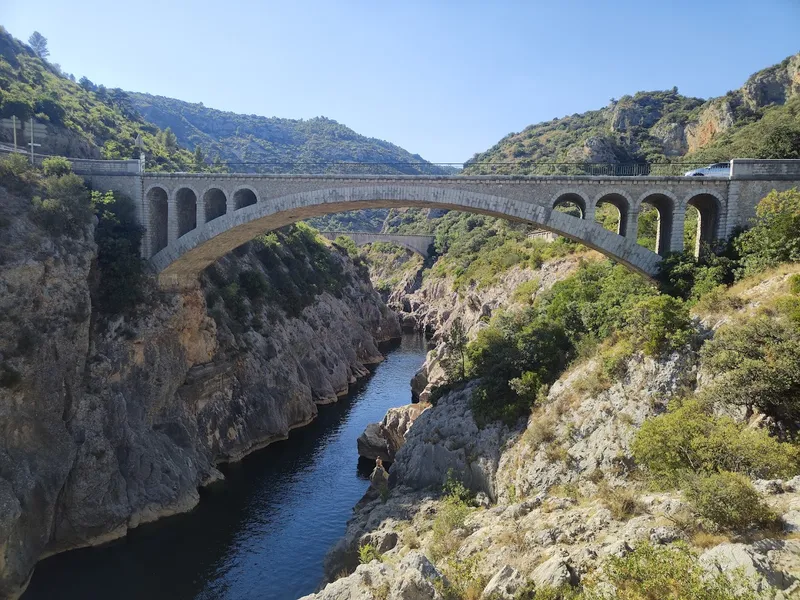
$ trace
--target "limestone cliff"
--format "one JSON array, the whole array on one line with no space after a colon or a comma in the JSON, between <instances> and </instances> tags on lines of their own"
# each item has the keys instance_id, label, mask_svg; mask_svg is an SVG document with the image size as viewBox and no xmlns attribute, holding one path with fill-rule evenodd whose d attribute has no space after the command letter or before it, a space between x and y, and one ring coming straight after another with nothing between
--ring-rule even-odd
<instances>
[{"instance_id":1,"label":"limestone cliff","mask_svg":"<svg viewBox=\"0 0 800 600\"><path fill-rule=\"evenodd\" d=\"M322 286L311 288L292 314L282 309L282 298L236 299L235 304L217 302L210 317L206 303L216 285L206 276L201 290L169 295L151 287L146 303L130 316L106 317L93 311L91 288L96 250L90 226L77 237L52 237L29 218L30 201L10 195L0 187L0 427L3 442L0 448L0 597L14 596L26 582L39 558L50 553L109 540L146 521L191 508L198 500L197 487L220 476L214 464L236 459L285 435L316 417L318 405L335 401L371 364L382 359L376 343L399 336L398 322L363 276L344 255L331 250L327 260L338 267L340 282L332 292ZM257 248L243 248L216 266L215 278L235 278L243 269L268 275L289 269L282 261L270 266L258 259ZM282 250L283 259L300 264L304 258Z\"/></svg>"}]
</instances>

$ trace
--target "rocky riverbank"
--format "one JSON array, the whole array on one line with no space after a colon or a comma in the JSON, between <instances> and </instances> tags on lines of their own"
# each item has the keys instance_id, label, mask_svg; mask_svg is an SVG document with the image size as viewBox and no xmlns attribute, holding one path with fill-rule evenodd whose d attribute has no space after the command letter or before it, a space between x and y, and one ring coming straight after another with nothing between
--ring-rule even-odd
<instances>
[{"instance_id":1,"label":"rocky riverbank","mask_svg":"<svg viewBox=\"0 0 800 600\"><path fill-rule=\"evenodd\" d=\"M282 249L279 262L267 265L255 245L221 261L204 280L202 289L167 295L150 285L146 302L128 317L100 315L92 307L92 290L96 250L91 227L71 238L48 235L30 216L30 201L0 191L0 220L3 230L0 252L0 423L4 440L0 460L0 597L17 595L42 556L119 537L141 523L189 509L198 502L197 488L220 477L216 463L238 459L314 419L318 405L335 401L358 378L368 374L367 366L383 359L377 343L400 336L399 324L363 275L343 254L331 250L330 263L339 267L341 285L331 292L320 288L297 314L289 314L267 298L257 300L233 294L237 289L227 282L243 271L268 274L288 270L288 262L307 260Z\"/></svg>"},{"instance_id":2,"label":"rocky riverbank","mask_svg":"<svg viewBox=\"0 0 800 600\"><path fill-rule=\"evenodd\" d=\"M475 596L511 598L523 588L553 588L577 583L611 557L625 557L644 542L659 546L681 540L693 547L710 573L740 570L763 592L790 599L800 590L800 544L793 534L800 524L800 479L755 482L772 508L783 517L785 532L750 540L730 539L724 536L694 537L684 525L690 510L679 492L653 492L633 475L630 445L634 433L646 418L659 413L674 395L696 384L695 357L674 355L662 360L631 358L626 376L604 389L585 385L597 367L591 360L565 374L522 428L478 427L469 408L470 386L442 397L434 408L424 412L410 430L390 472L391 489L387 498L368 497L357 507L344 537L329 553L325 567L330 584L311 598L319 600L374 597L442 599L444 586L469 586ZM441 491L449 475L459 477L477 495L472 503L455 506ZM365 561L363 547L375 550Z\"/></svg>"}]
</instances>

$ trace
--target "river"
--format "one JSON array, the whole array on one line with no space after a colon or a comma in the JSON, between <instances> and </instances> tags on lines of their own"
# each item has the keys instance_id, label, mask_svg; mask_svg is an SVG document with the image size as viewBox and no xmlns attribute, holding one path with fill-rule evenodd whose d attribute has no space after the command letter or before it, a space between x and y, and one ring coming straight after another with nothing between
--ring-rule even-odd
<instances>
[{"instance_id":1,"label":"river","mask_svg":"<svg viewBox=\"0 0 800 600\"><path fill-rule=\"evenodd\" d=\"M201 491L201 501L193 511L136 528L125 538L103 546L77 550L53 556L40 563L22 600L92 600L97 599L132 600L290 600L315 591L323 576L323 556L343 534L354 505L368 489L367 472L359 472L356 440L368 423L382 420L387 409L411 402L410 379L425 359L425 341L418 335L405 335L400 345L385 352L388 357L346 397L332 405L320 407L319 417L309 425L291 432L288 440L270 445L239 462L220 467L227 479Z\"/></svg>"}]
</instances>

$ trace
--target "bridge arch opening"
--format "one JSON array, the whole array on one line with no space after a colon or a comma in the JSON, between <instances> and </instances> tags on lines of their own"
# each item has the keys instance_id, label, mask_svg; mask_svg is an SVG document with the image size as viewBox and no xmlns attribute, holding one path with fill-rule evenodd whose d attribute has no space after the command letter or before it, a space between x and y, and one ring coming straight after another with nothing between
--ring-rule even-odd
<instances>
[{"instance_id":1,"label":"bridge arch opening","mask_svg":"<svg viewBox=\"0 0 800 600\"><path fill-rule=\"evenodd\" d=\"M195 229L197 225L197 197L194 191L188 188L181 188L176 193L176 203L178 230L178 238Z\"/></svg>"},{"instance_id":2,"label":"bridge arch opening","mask_svg":"<svg viewBox=\"0 0 800 600\"><path fill-rule=\"evenodd\" d=\"M227 199L224 192L217 188L211 188L205 192L204 196L205 216L205 222L207 223L226 214L227 210Z\"/></svg>"},{"instance_id":3,"label":"bridge arch opening","mask_svg":"<svg viewBox=\"0 0 800 600\"><path fill-rule=\"evenodd\" d=\"M602 196L597 200L595 212L595 220L605 228L622 236L626 236L628 228L630 205L627 198L621 194L617 193L610 193Z\"/></svg>"},{"instance_id":4,"label":"bridge arch opening","mask_svg":"<svg viewBox=\"0 0 800 600\"><path fill-rule=\"evenodd\" d=\"M149 222L150 244L151 256L167 247L168 243L168 195L165 189L158 187L153 187L146 193L149 209Z\"/></svg>"},{"instance_id":5,"label":"bridge arch opening","mask_svg":"<svg viewBox=\"0 0 800 600\"><path fill-rule=\"evenodd\" d=\"M256 194L250 188L241 188L235 192L233 197L234 203L234 210L238 210L242 208L256 204L257 200Z\"/></svg>"},{"instance_id":6,"label":"bridge arch opening","mask_svg":"<svg viewBox=\"0 0 800 600\"><path fill-rule=\"evenodd\" d=\"M581 219L585 219L587 202L581 195L573 192L560 194L553 203L552 208L564 213Z\"/></svg>"},{"instance_id":7,"label":"bridge arch opening","mask_svg":"<svg viewBox=\"0 0 800 600\"><path fill-rule=\"evenodd\" d=\"M642 198L642 209L639 216L638 243L647 247L662 256L670 253L675 203L672 198L662 193L652 193Z\"/></svg>"},{"instance_id":8,"label":"bridge arch opening","mask_svg":"<svg viewBox=\"0 0 800 600\"><path fill-rule=\"evenodd\" d=\"M716 240L720 214L722 208L719 201L713 194L703 193L691 197L687 203L687 218L690 210L696 210L697 214L697 225L692 237L694 238L689 241L692 245L695 256L699 257L701 250L704 245L710 245Z\"/></svg>"}]
</instances>

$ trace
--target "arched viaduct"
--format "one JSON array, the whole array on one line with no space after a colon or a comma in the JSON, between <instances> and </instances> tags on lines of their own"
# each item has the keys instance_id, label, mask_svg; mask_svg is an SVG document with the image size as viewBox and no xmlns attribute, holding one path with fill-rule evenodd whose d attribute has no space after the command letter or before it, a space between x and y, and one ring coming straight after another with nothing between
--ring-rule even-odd
<instances>
[{"instance_id":1,"label":"arched viaduct","mask_svg":"<svg viewBox=\"0 0 800 600\"><path fill-rule=\"evenodd\" d=\"M96 189L120 190L136 200L139 217L146 231L142 254L151 261L165 285L191 285L203 269L227 253L265 231L313 217L362 208L423 207L468 211L528 223L582 243L647 276L655 275L662 254L683 249L685 213L690 205L699 209L698 238L706 242L727 238L736 228L746 225L758 201L771 189L786 189L800 185L800 161L768 161L734 160L730 177L678 177L400 176L274 175L159 173L92 174L89 178ZM638 217L645 204L658 210L657 253L637 244ZM619 210L619 231L610 232L594 221L596 208L608 202ZM563 203L579 207L580 218L555 209Z\"/></svg>"},{"instance_id":2,"label":"arched viaduct","mask_svg":"<svg viewBox=\"0 0 800 600\"><path fill-rule=\"evenodd\" d=\"M327 239L333 241L340 236L345 236L350 238L357 246L361 246L377 242L386 242L395 244L419 255L424 258L428 258L430 245L434 243L435 237L431 235L416 235L400 234L342 231L320 231L320 234Z\"/></svg>"}]
</instances>

